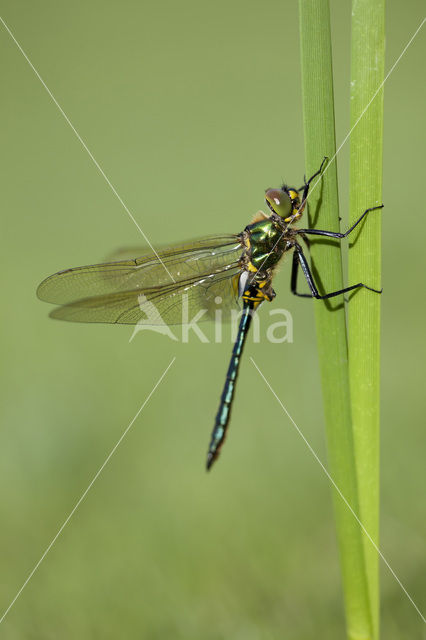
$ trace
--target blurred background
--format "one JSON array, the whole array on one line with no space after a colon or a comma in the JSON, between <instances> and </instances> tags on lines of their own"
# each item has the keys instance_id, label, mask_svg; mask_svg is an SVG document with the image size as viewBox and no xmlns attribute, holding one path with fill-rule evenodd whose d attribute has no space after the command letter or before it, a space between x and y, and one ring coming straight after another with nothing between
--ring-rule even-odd
<instances>
[{"instance_id":1,"label":"blurred background","mask_svg":"<svg viewBox=\"0 0 426 640\"><path fill-rule=\"evenodd\" d=\"M321 459L327 460L312 303L289 295L289 269L284 265L275 282L279 303L294 316L293 344L247 343L229 436L219 462L209 475L204 471L205 455L231 349L230 337L215 345L213 327L201 326L212 342L202 344L194 333L188 345L145 330L130 343L131 327L61 323L48 318L49 306L35 299L37 283L59 269L103 260L115 248L142 243L136 228L2 25L0 29L2 148L1 160L2 270L0 505L0 609L3 613L169 363L174 364L5 619L1 630L6 638L50 638L303 639L344 637L343 605L330 490L327 478L250 362L252 355ZM263 190L284 180L299 186L304 172L297 3L288 0L195 2L84 2L3 0L2 17L155 247L205 235L240 232L263 203ZM424 394L425 355L424 342L425 285L424 125L426 26L388 79L385 90L383 257L382 551L420 608L425 607ZM350 3L331 1L338 144L349 130ZM381 566L383 638L421 638L422 621L386 567ZM392 65L422 20L424 6L421 0L387 1L387 70ZM347 226L348 146L338 157L342 226Z\"/></svg>"}]
</instances>

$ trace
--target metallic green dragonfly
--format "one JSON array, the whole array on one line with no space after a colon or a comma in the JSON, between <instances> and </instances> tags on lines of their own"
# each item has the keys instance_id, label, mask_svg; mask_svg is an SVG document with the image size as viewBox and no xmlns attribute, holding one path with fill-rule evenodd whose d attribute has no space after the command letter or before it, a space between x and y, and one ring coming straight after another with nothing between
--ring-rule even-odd
<instances>
[{"instance_id":1,"label":"metallic green dragonfly","mask_svg":"<svg viewBox=\"0 0 426 640\"><path fill-rule=\"evenodd\" d=\"M207 454L207 470L218 456L227 431L242 352L253 314L262 302L274 300L272 281L277 266L285 252L293 251L291 290L295 295L320 299L330 298L361 287L380 292L360 283L323 295L319 293L306 258L298 239L302 238L307 243L309 234L344 239L369 212L384 205L366 210L345 234L315 229L299 229L293 225L302 215L312 180L322 172L326 157L319 170L297 190L284 185L278 189L268 189L265 193L265 201L269 210L268 215L260 211L251 223L239 234L214 236L167 248L156 254L144 253L135 258L67 269L45 279L38 287L37 294L41 300L59 305L49 314L53 318L76 322L128 324L135 325L149 318L150 323L182 324L200 310L205 310L202 319L214 319L219 308L224 320L237 310L241 311L239 326ZM311 290L309 294L297 292L297 279L299 265Z\"/></svg>"}]
</instances>

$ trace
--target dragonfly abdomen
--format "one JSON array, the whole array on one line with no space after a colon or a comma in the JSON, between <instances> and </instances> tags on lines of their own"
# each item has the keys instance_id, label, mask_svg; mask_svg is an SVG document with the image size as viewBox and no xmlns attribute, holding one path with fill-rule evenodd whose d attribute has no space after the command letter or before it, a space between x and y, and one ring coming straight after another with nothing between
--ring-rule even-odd
<instances>
[{"instance_id":1,"label":"dragonfly abdomen","mask_svg":"<svg viewBox=\"0 0 426 640\"><path fill-rule=\"evenodd\" d=\"M227 427L229 422L233 397L239 370L240 361L245 341L251 322L253 310L249 305L244 306L242 317L240 321L237 337L233 349L220 402L219 409L217 413L208 452L207 463L207 469L210 469L214 461L218 456L226 435Z\"/></svg>"}]
</instances>

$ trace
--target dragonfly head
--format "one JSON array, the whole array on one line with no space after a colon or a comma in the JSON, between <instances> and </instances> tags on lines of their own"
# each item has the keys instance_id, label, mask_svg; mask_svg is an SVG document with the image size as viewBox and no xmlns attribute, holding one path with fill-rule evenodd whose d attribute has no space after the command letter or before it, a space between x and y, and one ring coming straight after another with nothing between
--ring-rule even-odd
<instances>
[{"instance_id":1,"label":"dragonfly head","mask_svg":"<svg viewBox=\"0 0 426 640\"><path fill-rule=\"evenodd\" d=\"M299 193L295 190L283 185L282 189L268 189L265 193L265 200L270 210L281 218L283 218L285 222L291 222L301 216L301 210L299 213L300 202Z\"/></svg>"}]
</instances>

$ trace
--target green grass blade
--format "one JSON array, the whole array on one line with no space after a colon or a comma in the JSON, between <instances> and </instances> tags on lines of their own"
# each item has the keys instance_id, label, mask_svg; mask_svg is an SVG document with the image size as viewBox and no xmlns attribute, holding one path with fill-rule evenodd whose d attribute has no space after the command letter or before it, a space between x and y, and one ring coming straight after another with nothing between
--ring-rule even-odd
<instances>
[{"instance_id":1,"label":"green grass blade","mask_svg":"<svg viewBox=\"0 0 426 640\"><path fill-rule=\"evenodd\" d=\"M350 138L350 219L352 223L365 209L382 203L383 90L379 92L363 115L362 113L383 81L384 75L384 0L354 0L352 7L351 115L351 128L360 119ZM353 297L349 306L348 322L349 334L349 363L353 426L357 471L360 518L375 543L379 545L379 455L380 379L380 295L364 290ZM370 213L362 228L351 241L349 256L349 282L364 282L370 286L381 289L381 226L382 210ZM364 537L363 542L370 602L375 639L379 634L379 578L378 555L368 538Z\"/></svg>"},{"instance_id":2,"label":"green grass blade","mask_svg":"<svg viewBox=\"0 0 426 640\"><path fill-rule=\"evenodd\" d=\"M314 301L327 435L329 470L337 485L353 509L358 514L357 483L352 430L346 328L343 296L328 302ZM299 0L300 16L302 79L306 167L307 176L314 173L318 168L324 155L333 158L335 151L335 137L331 46L329 9L328 0ZM362 535L358 522L335 490L334 499L337 532L342 572L348 637L355 640L372 638L372 626L364 561ZM310 223L324 229L339 230L337 178L336 164L332 163L327 169L321 185L313 189L309 198L311 218ZM312 243L312 258L315 276L320 275L320 282L328 292L343 287L341 256L338 244Z\"/></svg>"}]
</instances>

